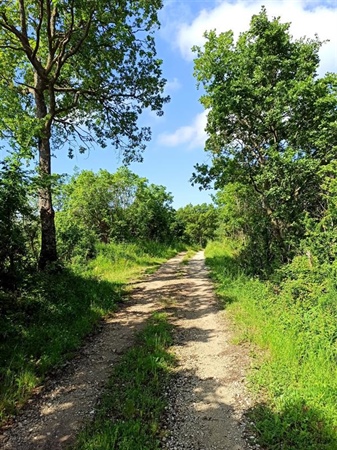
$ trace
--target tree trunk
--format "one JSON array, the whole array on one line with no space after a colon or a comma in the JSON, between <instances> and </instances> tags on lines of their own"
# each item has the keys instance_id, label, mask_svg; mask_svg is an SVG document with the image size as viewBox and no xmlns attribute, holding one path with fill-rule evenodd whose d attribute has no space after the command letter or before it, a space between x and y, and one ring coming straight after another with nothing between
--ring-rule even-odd
<instances>
[{"instance_id":1,"label":"tree trunk","mask_svg":"<svg viewBox=\"0 0 337 450\"><path fill-rule=\"evenodd\" d=\"M42 137L39 143L39 163L40 175L42 183L42 186L39 191L39 204L41 228L41 247L39 259L39 268L44 270L48 264L57 260L56 237L56 232L54 216L55 216L52 204L52 198L50 182L51 168L51 156L49 138Z\"/></svg>"},{"instance_id":2,"label":"tree trunk","mask_svg":"<svg viewBox=\"0 0 337 450\"><path fill-rule=\"evenodd\" d=\"M41 230L41 247L38 264L40 269L44 270L48 264L57 261L56 232L53 207L52 203L51 182L50 178L51 172L51 163L50 134L51 121L47 117L47 108L44 93L47 87L44 81L36 74L35 83L35 92L36 114L37 118L41 119L45 119L38 141L39 159L39 169L41 186L39 190L39 203Z\"/></svg>"}]
</instances>

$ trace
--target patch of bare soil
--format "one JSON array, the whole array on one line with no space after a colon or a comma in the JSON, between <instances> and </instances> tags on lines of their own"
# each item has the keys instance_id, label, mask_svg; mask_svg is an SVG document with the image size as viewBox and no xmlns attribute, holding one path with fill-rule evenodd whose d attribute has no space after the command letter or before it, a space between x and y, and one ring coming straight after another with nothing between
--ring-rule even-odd
<instances>
[{"instance_id":1,"label":"patch of bare soil","mask_svg":"<svg viewBox=\"0 0 337 450\"><path fill-rule=\"evenodd\" d=\"M126 305L103 323L101 332L88 341L78 353L75 359L68 363L59 375L49 380L10 425L4 428L0 434L0 447L6 450L57 450L67 448L73 441L80 427L93 416L98 402L113 366L118 363L121 355L132 345L134 337L154 310L167 309L176 328L176 342L174 349L180 361L172 384L166 393L169 403L164 423L167 433L163 439L163 448L176 449L211 450L215 449L244 450L252 447L243 437L242 417L244 412L250 405L244 386L244 372L248 362L247 352L241 347L232 345L225 315L218 306L204 263L203 253L199 252L186 267L181 265L182 255L173 258L145 281L136 285Z\"/></svg>"}]
</instances>

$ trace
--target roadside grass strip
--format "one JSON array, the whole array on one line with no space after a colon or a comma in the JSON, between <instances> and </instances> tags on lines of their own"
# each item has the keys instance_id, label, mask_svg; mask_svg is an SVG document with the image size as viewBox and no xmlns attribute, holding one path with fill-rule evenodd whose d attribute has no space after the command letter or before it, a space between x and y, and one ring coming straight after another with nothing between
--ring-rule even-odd
<instances>
[{"instance_id":1,"label":"roadside grass strip","mask_svg":"<svg viewBox=\"0 0 337 450\"><path fill-rule=\"evenodd\" d=\"M336 344L337 324L336 287L327 281L326 286L319 290L311 272L305 279L302 270L296 278L287 276L282 283L272 280L266 282L247 276L237 262L235 251L229 243L211 243L206 250L206 260L217 286L217 293L224 306L233 319L236 333L236 342L248 342L252 344L252 368L249 380L252 391L257 393L257 403L248 413L253 426L252 430L256 435L262 448L270 450L337 450L337 348ZM285 266L288 273L293 266Z\"/></svg>"},{"instance_id":2,"label":"roadside grass strip","mask_svg":"<svg viewBox=\"0 0 337 450\"><path fill-rule=\"evenodd\" d=\"M122 358L121 362L116 366L108 383L107 388L92 422L88 424L78 437L77 442L71 450L111 450L115 449L126 450L152 450L160 448L160 424L166 403L164 392L175 363L175 357L167 350L172 343L172 326L168 322L166 313L157 313L152 315L143 331L137 336L135 344Z\"/></svg>"},{"instance_id":3,"label":"roadside grass strip","mask_svg":"<svg viewBox=\"0 0 337 450\"><path fill-rule=\"evenodd\" d=\"M53 369L61 368L65 361L75 355L87 335L93 332L103 317L115 311L118 303L124 300L123 296L130 282L141 278L145 272L154 271L162 263L182 249L180 245L170 247L162 244L141 242L141 244L115 243L98 246L98 256L84 265L71 264L59 273L36 273L28 277L20 291L10 294L0 293L0 424L16 413L32 394L36 388Z\"/></svg>"}]
</instances>

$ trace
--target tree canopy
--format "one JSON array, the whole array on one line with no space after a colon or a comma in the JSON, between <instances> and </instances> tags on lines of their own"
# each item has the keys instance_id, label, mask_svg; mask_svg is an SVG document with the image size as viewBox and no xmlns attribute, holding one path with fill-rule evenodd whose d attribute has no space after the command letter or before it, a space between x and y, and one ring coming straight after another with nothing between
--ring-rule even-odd
<instances>
[{"instance_id":1,"label":"tree canopy","mask_svg":"<svg viewBox=\"0 0 337 450\"><path fill-rule=\"evenodd\" d=\"M184 207L179 208L176 212L176 231L177 235L181 234L181 238L186 242L190 244L195 244L202 247L206 246L207 242L214 239L218 225L218 212L214 205L203 203L204 204L195 205L189 204Z\"/></svg>"},{"instance_id":2,"label":"tree canopy","mask_svg":"<svg viewBox=\"0 0 337 450\"><path fill-rule=\"evenodd\" d=\"M122 152L125 161L140 160L142 151L150 137L150 129L146 127L138 128L137 120L143 109L149 108L162 115L162 106L169 99L163 96L165 81L161 76L161 60L157 58L153 33L158 26L157 12L162 6L161 0L135 2L128 0L111 1L53 0L1 0L0 8L0 139L6 139L13 148L30 158L38 153L40 181L40 210L42 229L41 268L57 258L55 229L50 180L51 170L51 153L66 146L71 157L75 148L84 151L94 143L104 147L109 143Z\"/></svg>"},{"instance_id":3,"label":"tree canopy","mask_svg":"<svg viewBox=\"0 0 337 450\"><path fill-rule=\"evenodd\" d=\"M123 166L114 173L102 170L97 173L90 171L84 171L73 176L68 183L63 186L60 207L56 217L62 253L66 259L74 250L87 254L92 253L93 247L92 243L96 241L107 244L112 241L120 242L145 241L149 240L163 242L170 242L173 238L172 224L174 220L174 211L172 207L173 197L164 187L148 183L147 179L139 177Z\"/></svg>"},{"instance_id":4,"label":"tree canopy","mask_svg":"<svg viewBox=\"0 0 337 450\"><path fill-rule=\"evenodd\" d=\"M193 181L205 186L214 181L216 187L222 188L229 183L241 183L251 188L257 196L260 214L266 214L273 241L277 241L282 253L287 254L294 242L305 231L302 225L306 214L318 217L322 209L322 199L318 195L321 181L319 169L334 158L337 139L337 75L329 74L322 78L317 77L319 61L318 53L322 43L318 38L294 40L289 32L289 23L281 23L280 18L269 19L264 8L252 18L249 30L241 34L235 43L232 30L218 35L213 30L205 34L206 42L203 48L196 47L195 74L198 83L204 87L205 92L200 101L208 111L206 151L211 154L212 162L210 166L203 164L195 166L197 170L193 175Z\"/></svg>"}]
</instances>

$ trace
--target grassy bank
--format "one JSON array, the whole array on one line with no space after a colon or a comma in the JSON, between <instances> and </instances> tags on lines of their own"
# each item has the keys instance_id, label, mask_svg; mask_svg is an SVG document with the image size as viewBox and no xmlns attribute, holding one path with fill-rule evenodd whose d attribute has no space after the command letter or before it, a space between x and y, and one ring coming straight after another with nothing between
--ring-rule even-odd
<instances>
[{"instance_id":1,"label":"grassy bank","mask_svg":"<svg viewBox=\"0 0 337 450\"><path fill-rule=\"evenodd\" d=\"M337 324L336 289L335 284L326 279L322 286L322 278L311 270L304 258L296 261L284 270L282 281L266 282L247 277L237 262L235 249L227 243L211 243L206 250L207 263L212 271L212 275L217 284L218 293L224 305L232 315L236 324L238 340L252 342L256 350L255 367L251 374L252 386L263 400L250 411L260 443L265 449L308 450L337 450L337 370L336 366L337 356L336 338L337 334Z\"/></svg>"},{"instance_id":2,"label":"grassy bank","mask_svg":"<svg viewBox=\"0 0 337 450\"><path fill-rule=\"evenodd\" d=\"M165 406L164 389L170 375L170 370L174 363L174 358L166 349L172 343L171 334L171 327L168 323L165 314L156 313L148 322L144 330L139 334L135 346L128 351L114 370L94 421L81 433L73 450L111 450L115 449L124 450L154 450L160 448L159 424Z\"/></svg>"},{"instance_id":3,"label":"grassy bank","mask_svg":"<svg viewBox=\"0 0 337 450\"><path fill-rule=\"evenodd\" d=\"M8 294L0 293L0 423L17 410L29 397L36 386L42 382L44 377L51 369L61 365L65 359L70 358L85 336L93 330L103 316L113 311L120 300L128 282L149 271L153 271L161 263L182 249L153 243L131 244L113 244L99 247L97 257L85 266L71 266L56 274L34 274L27 278L24 285L16 293Z\"/></svg>"}]
</instances>

